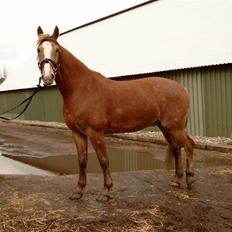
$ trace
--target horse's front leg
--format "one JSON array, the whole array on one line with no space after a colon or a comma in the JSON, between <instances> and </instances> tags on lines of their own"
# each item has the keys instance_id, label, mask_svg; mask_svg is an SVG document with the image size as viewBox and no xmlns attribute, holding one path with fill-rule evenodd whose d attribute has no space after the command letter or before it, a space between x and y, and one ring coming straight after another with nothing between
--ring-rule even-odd
<instances>
[{"instance_id":1,"label":"horse's front leg","mask_svg":"<svg viewBox=\"0 0 232 232\"><path fill-rule=\"evenodd\" d=\"M104 134L102 131L90 130L88 134L89 137L94 149L96 153L102 169L104 177L104 186L102 191L97 200L102 201L106 201L112 198L112 197L110 194L110 189L112 188L113 184L112 179L110 175L109 164L109 158L108 158L106 146L104 138Z\"/></svg>"},{"instance_id":2,"label":"horse's front leg","mask_svg":"<svg viewBox=\"0 0 232 232\"><path fill-rule=\"evenodd\" d=\"M78 156L79 164L79 178L77 187L73 192L72 197L71 195L70 199L79 199L83 196L83 192L85 188L86 184L86 175L87 157L87 136L84 135L79 132L73 131L72 133L76 146Z\"/></svg>"}]
</instances>

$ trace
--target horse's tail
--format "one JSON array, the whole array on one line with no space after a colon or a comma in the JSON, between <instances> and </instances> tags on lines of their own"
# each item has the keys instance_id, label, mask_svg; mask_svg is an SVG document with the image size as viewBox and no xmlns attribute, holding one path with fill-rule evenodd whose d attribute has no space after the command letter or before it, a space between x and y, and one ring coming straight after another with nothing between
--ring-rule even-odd
<instances>
[{"instance_id":1,"label":"horse's tail","mask_svg":"<svg viewBox=\"0 0 232 232\"><path fill-rule=\"evenodd\" d=\"M193 147L195 144L195 143L193 139L188 135L187 136L187 137L189 141L192 145Z\"/></svg>"}]
</instances>

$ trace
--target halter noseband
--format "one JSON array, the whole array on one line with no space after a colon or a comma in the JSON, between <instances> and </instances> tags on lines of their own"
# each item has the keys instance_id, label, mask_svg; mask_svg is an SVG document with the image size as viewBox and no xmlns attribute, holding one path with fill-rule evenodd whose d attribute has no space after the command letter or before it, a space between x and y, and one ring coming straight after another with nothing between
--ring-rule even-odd
<instances>
[{"instance_id":1,"label":"halter noseband","mask_svg":"<svg viewBox=\"0 0 232 232\"><path fill-rule=\"evenodd\" d=\"M55 77L57 73L59 68L60 64L56 64L52 59L46 58L40 62L38 62L38 66L41 72L42 72L43 67L45 63L49 63L51 66L53 70Z\"/></svg>"}]
</instances>

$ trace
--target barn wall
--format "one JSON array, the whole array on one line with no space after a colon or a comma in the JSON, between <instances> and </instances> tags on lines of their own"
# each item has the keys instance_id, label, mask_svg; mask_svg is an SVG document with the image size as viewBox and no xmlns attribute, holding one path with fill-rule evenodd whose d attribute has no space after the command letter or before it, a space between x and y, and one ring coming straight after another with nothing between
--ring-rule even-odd
<instances>
[{"instance_id":1,"label":"barn wall","mask_svg":"<svg viewBox=\"0 0 232 232\"><path fill-rule=\"evenodd\" d=\"M232 137L232 64L228 64L224 65L221 65L172 71L153 73L152 76L160 76L176 80L185 86L188 90L190 94L190 105L191 103L190 115L187 128L191 135L219 136ZM62 107L62 99L56 87L49 87L41 90L34 98L28 109L20 118L28 120L54 121L63 122ZM24 89L26 90L5 91L0 93L0 113L14 106L32 93L33 89ZM129 76L118 78L116 79L132 79L148 75L143 75ZM5 115L11 117L19 113L22 108Z\"/></svg>"},{"instance_id":2,"label":"barn wall","mask_svg":"<svg viewBox=\"0 0 232 232\"><path fill-rule=\"evenodd\" d=\"M219 136L232 137L232 68L232 64L226 64L224 65L219 65L208 67L187 69L183 70L155 73L158 75L172 79L173 79L183 84L188 90L190 94L190 103L191 105L189 122L188 123L188 129L190 133L196 135Z\"/></svg>"},{"instance_id":3,"label":"barn wall","mask_svg":"<svg viewBox=\"0 0 232 232\"><path fill-rule=\"evenodd\" d=\"M204 107L205 113L205 133L214 136L220 135L224 135L228 137L232 137L232 65L227 65L222 69L216 68L216 67L212 69L208 69L203 73L204 77L204 89L205 89L204 93L205 103Z\"/></svg>"},{"instance_id":4,"label":"barn wall","mask_svg":"<svg viewBox=\"0 0 232 232\"><path fill-rule=\"evenodd\" d=\"M62 100L60 95L56 87L51 87L47 88L43 88L39 93L37 93L34 97L27 110L20 117L20 119L30 120L51 121L59 121L57 122L63 121L62 108ZM8 91L0 92L0 113L4 111L13 107L31 95L34 89L23 89L25 90L20 90ZM20 107L15 110L11 112L4 115L6 117L13 117L22 111L23 107Z\"/></svg>"},{"instance_id":5,"label":"barn wall","mask_svg":"<svg viewBox=\"0 0 232 232\"><path fill-rule=\"evenodd\" d=\"M232 2L228 0L202 1L190 0L186 1L174 0L163 0L161 1L154 1L119 15L89 24L70 31L64 34L59 38L59 42L70 51L91 69L96 70L106 76L113 76L128 75L136 73L154 72L164 70L170 70L232 62L232 48L231 44L232 34L232 27L228 25L232 20L232 14L230 14Z\"/></svg>"}]
</instances>

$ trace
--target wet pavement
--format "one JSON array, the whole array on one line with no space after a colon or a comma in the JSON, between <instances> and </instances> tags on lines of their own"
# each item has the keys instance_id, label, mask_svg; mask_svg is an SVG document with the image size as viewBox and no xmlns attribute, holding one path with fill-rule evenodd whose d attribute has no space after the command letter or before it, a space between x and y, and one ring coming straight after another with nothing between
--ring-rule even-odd
<instances>
[{"instance_id":1,"label":"wet pavement","mask_svg":"<svg viewBox=\"0 0 232 232\"><path fill-rule=\"evenodd\" d=\"M59 175L49 176L39 173L43 176L33 175L11 175L1 172L0 179L0 231L232 231L232 154L200 150L195 149L194 163L197 181L191 190L187 190L184 180L180 189L168 187L174 171L166 171L163 166L165 158L166 146L147 143L135 142L107 137L107 142L110 154L110 161L114 186L112 192L114 199L107 203L96 202L95 199L102 186L103 178L99 168L99 164L90 146L89 157L88 182L85 195L80 201L70 201L69 197L77 182L77 175L66 175L78 171L75 167L77 163L75 156L75 148L69 131L64 129L48 128L8 123L0 123L0 148L3 155L0 165L2 171L8 159L12 161L19 160L50 171ZM38 160L43 162L38 165Z\"/></svg>"}]
</instances>

